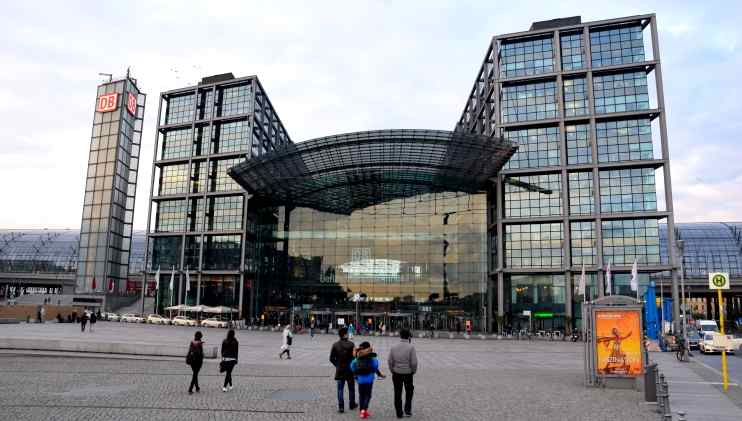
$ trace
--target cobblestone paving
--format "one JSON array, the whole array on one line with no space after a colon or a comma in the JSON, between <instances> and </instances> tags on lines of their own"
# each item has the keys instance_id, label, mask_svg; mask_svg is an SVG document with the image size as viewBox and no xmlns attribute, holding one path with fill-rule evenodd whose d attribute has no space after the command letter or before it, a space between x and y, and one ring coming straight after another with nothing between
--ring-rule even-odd
<instances>
[{"instance_id":1,"label":"cobblestone paving","mask_svg":"<svg viewBox=\"0 0 742 421\"><path fill-rule=\"evenodd\" d=\"M332 368L327 359L334 336L320 335L311 340L307 334L298 336L292 351L294 358L290 361L278 359L279 334L239 331L240 361L234 373L235 389L227 394L221 391L222 376L218 372L216 361L206 361L201 376L202 393L188 395L186 391L191 372L182 359L162 358L149 360L110 356L43 355L25 351L0 353L0 418L16 421L31 420L224 420L239 419L262 420L354 420L358 414L337 414ZM415 339L421 367L415 381L414 420L654 420L653 408L642 403L642 396L636 391L589 389L582 386L582 347L569 342L548 342ZM107 340L161 343L187 342L195 329L161 326L131 326L113 323L100 323L95 333L83 335L73 331L74 326L57 325L0 327L0 335L23 335L27 337L77 337L81 340ZM391 378L375 383L371 411L374 419L394 419ZM372 342L382 358L382 371L386 371L385 357L397 338L362 338ZM204 329L207 340L214 345L222 341L225 330ZM307 399L296 401L276 399L276 392L302 392Z\"/></svg>"}]
</instances>

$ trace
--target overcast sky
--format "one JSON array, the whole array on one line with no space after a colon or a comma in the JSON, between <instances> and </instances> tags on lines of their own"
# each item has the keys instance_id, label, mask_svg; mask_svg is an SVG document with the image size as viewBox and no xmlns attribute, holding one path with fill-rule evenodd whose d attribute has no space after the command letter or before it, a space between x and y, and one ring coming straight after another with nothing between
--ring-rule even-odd
<instances>
[{"instance_id":1,"label":"overcast sky","mask_svg":"<svg viewBox=\"0 0 742 421\"><path fill-rule=\"evenodd\" d=\"M492 35L527 30L533 21L581 14L584 22L656 11L659 23L676 221L742 221L742 149L738 144L742 115L739 72L742 68L741 11L736 2L564 1L555 2L451 1L226 2L92 1L39 2L26 0L3 2L0 12L0 228L79 228L89 144L99 71L123 76L128 65L148 96L134 227L145 228L158 92L193 84L205 75L230 72L237 76L258 75L294 142L349 131L389 128L452 129L462 110Z\"/></svg>"}]
</instances>

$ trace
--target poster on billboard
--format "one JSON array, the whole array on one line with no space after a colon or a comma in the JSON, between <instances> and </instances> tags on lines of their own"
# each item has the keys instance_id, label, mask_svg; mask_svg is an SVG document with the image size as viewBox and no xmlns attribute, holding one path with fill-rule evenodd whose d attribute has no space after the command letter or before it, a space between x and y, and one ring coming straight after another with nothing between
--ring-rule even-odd
<instances>
[{"instance_id":1,"label":"poster on billboard","mask_svg":"<svg viewBox=\"0 0 742 421\"><path fill-rule=\"evenodd\" d=\"M629 377L637 377L643 373L643 362L641 346L641 314L639 309L595 309L595 344L596 368L598 376Z\"/></svg>"}]
</instances>

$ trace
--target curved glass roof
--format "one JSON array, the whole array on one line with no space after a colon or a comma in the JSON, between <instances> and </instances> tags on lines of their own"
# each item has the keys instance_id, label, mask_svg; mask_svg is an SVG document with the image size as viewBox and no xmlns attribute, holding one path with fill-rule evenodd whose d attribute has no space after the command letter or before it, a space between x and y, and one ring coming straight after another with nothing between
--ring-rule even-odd
<instances>
[{"instance_id":1,"label":"curved glass roof","mask_svg":"<svg viewBox=\"0 0 742 421\"><path fill-rule=\"evenodd\" d=\"M706 278L709 272L719 271L728 273L733 277L742 277L742 223L675 223L677 238L684 241L683 263L686 278ZM668 263L667 238L667 225L663 224L660 228L662 263Z\"/></svg>"},{"instance_id":2,"label":"curved glass roof","mask_svg":"<svg viewBox=\"0 0 742 421\"><path fill-rule=\"evenodd\" d=\"M494 177L518 147L503 139L447 131L425 130L380 130L344 134L325 137L294 144L287 144L273 152L246 161L230 169L229 173L243 188L269 205L300 206L333 213L349 214L354 210L400 198L433 192L452 191L475 193L486 189L489 179Z\"/></svg>"},{"instance_id":3,"label":"curved glass roof","mask_svg":"<svg viewBox=\"0 0 742 421\"><path fill-rule=\"evenodd\" d=\"M77 268L79 240L79 230L18 229L14 230L0 229L0 272L13 273L26 272L61 273L75 273ZM145 231L134 231L130 259L130 272L134 273L144 271Z\"/></svg>"}]
</instances>

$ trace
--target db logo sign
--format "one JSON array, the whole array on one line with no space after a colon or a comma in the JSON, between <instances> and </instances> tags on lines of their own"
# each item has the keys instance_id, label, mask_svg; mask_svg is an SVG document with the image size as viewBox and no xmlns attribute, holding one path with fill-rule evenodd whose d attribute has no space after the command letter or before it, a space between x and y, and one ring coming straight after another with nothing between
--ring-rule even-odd
<instances>
[{"instance_id":1,"label":"db logo sign","mask_svg":"<svg viewBox=\"0 0 742 421\"><path fill-rule=\"evenodd\" d=\"M96 110L98 112L108 112L116 110L118 101L118 93L114 92L100 96L97 101L97 105Z\"/></svg>"},{"instance_id":2,"label":"db logo sign","mask_svg":"<svg viewBox=\"0 0 742 421\"><path fill-rule=\"evenodd\" d=\"M136 112L137 106L136 98L132 93L128 93L127 102L127 110L128 110L130 114L136 116Z\"/></svg>"}]
</instances>

